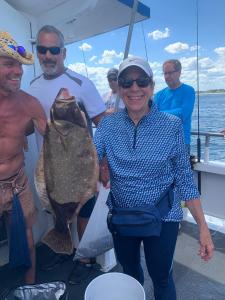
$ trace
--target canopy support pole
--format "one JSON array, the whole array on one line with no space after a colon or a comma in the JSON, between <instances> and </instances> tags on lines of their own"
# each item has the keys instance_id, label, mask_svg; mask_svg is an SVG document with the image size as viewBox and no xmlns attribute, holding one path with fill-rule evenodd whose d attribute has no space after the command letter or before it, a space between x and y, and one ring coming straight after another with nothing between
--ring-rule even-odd
<instances>
[{"instance_id":1,"label":"canopy support pole","mask_svg":"<svg viewBox=\"0 0 225 300\"><path fill-rule=\"evenodd\" d=\"M133 29L135 18L136 13L138 5L138 0L134 0L133 5L131 17L130 21L128 34L126 44L124 55L124 58L125 60L128 56L129 51L130 47L130 45Z\"/></svg>"}]
</instances>

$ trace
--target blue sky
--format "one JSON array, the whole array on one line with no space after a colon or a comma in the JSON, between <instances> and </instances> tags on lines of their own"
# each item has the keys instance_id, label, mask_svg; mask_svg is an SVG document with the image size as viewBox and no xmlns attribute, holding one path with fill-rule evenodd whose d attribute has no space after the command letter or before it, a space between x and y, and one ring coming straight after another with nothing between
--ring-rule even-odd
<instances>
[{"instance_id":1,"label":"blue sky","mask_svg":"<svg viewBox=\"0 0 225 300\"><path fill-rule=\"evenodd\" d=\"M181 60L183 68L181 81L192 85L196 88L196 14L196 0L142 0L142 2L150 7L151 11L151 18L141 23L135 24L130 49L130 55L138 55L146 58L144 38L145 37L148 59L153 70L156 84L155 89L156 91L164 87L165 83L162 74L162 64L166 59L177 58ZM199 48L200 90L205 90L217 88L225 88L225 0L199 0ZM108 90L108 86L106 78L107 70L112 67L117 67L122 60L126 42L128 27L94 37L78 43L67 46L67 54L66 65L78 72L86 75L86 71L82 53L80 47L83 47L86 63L89 78L93 80L100 92L103 93Z\"/></svg>"}]
</instances>

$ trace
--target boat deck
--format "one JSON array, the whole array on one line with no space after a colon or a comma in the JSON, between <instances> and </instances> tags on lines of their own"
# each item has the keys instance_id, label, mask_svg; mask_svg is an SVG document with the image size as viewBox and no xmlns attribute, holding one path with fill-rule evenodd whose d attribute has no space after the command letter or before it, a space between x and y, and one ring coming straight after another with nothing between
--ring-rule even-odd
<instances>
[{"instance_id":1,"label":"boat deck","mask_svg":"<svg viewBox=\"0 0 225 300\"><path fill-rule=\"evenodd\" d=\"M198 248L198 243L197 239L198 233L196 225L183 221L179 235L175 254L174 265L174 275L177 291L177 300L225 300L225 235L216 231L212 232L215 248L215 254L213 259L209 262L205 263L197 256ZM46 271L41 270L43 266L49 259L50 253L46 247L42 245L37 248L37 279L38 283L62 280L67 284L68 292L68 300L76 299L77 300L83 300L86 287L91 280L102 273L98 268L93 268L87 280L78 285L71 285L67 283L68 279L68 275L73 267L72 256L67 261L55 266L52 270ZM10 271L7 264L0 268L0 299L4 300L10 289L23 284L21 272ZM146 300L154 300L152 284L144 264L144 257L142 257L146 278L145 282ZM121 271L121 267L117 266L113 271Z\"/></svg>"}]
</instances>

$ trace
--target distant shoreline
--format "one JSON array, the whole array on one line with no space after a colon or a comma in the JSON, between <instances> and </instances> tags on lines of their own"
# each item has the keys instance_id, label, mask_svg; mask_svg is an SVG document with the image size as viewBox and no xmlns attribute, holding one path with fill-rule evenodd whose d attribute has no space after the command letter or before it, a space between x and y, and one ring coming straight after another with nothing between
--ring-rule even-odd
<instances>
[{"instance_id":1,"label":"distant shoreline","mask_svg":"<svg viewBox=\"0 0 225 300\"><path fill-rule=\"evenodd\" d=\"M225 94L225 90L223 89L212 89L214 90L203 91L199 91L199 94Z\"/></svg>"},{"instance_id":2,"label":"distant shoreline","mask_svg":"<svg viewBox=\"0 0 225 300\"><path fill-rule=\"evenodd\" d=\"M225 90L224 92L199 92L199 95L214 95L221 94L225 94Z\"/></svg>"}]
</instances>

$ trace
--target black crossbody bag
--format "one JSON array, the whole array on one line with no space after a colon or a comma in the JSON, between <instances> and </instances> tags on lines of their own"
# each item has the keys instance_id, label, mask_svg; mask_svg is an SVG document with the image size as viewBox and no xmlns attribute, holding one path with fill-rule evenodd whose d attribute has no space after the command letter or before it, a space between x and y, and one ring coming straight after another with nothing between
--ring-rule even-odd
<instances>
[{"instance_id":1,"label":"black crossbody bag","mask_svg":"<svg viewBox=\"0 0 225 300\"><path fill-rule=\"evenodd\" d=\"M109 195L111 202L114 207L109 211L107 221L108 227L110 231L113 235L117 234L123 236L138 236L142 237L149 236L160 236L162 224L162 218L166 216L169 212L172 207L174 198L173 183L166 191L162 193L156 205L146 205L138 207L131 207L127 208L115 206L115 201L112 193L110 191Z\"/></svg>"}]
</instances>

